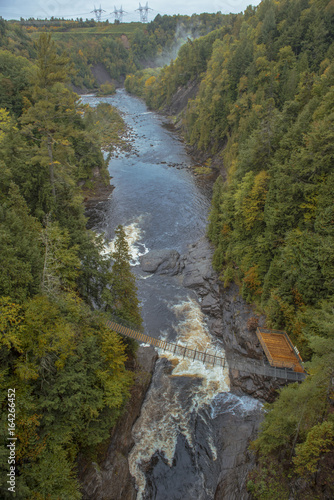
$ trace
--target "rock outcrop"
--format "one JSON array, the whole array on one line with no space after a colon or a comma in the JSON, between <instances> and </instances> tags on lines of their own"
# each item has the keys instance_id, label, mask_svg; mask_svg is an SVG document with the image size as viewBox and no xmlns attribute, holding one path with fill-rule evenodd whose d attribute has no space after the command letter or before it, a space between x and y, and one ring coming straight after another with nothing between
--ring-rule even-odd
<instances>
[{"instance_id":1,"label":"rock outcrop","mask_svg":"<svg viewBox=\"0 0 334 500\"><path fill-rule=\"evenodd\" d=\"M187 254L181 256L176 250L159 250L150 252L141 258L141 266L144 271L159 274L178 275L184 286L196 291L203 312L207 314L210 331L223 341L228 363L242 360L244 371L230 369L231 393L222 393L223 403L227 408L213 419L210 424L219 444L217 448L217 459L212 461L210 448L204 454L197 449L196 460L200 460L206 484L197 484L198 491L211 490L214 500L247 500L249 497L246 486L248 473L255 466L255 457L248 451L249 441L255 438L262 418L256 399L263 401L272 401L281 382L251 373L252 362L262 360L263 352L255 333L254 324L263 324L265 318L256 316L252 306L246 303L239 294L238 287L233 284L225 289L211 265L213 249L206 237L202 239L190 246ZM129 471L128 455L133 445L132 430L133 425L140 413L157 355L153 349L140 347L138 353L136 382L124 416L113 430L110 441L103 457L96 463L89 462L81 457L79 465L83 499L106 500L136 500L136 491L134 481ZM181 441L185 438L180 433L172 468L154 456L147 465L147 483L146 498L152 498L154 485L161 474L165 481L179 481L180 492L185 485L183 476L178 479L177 474L184 474L184 462L195 460L194 452ZM199 414L195 426L194 442L204 444L206 431L206 418ZM240 405L244 400L252 409L234 411L233 405ZM178 461L183 465L179 468Z\"/></svg>"},{"instance_id":2,"label":"rock outcrop","mask_svg":"<svg viewBox=\"0 0 334 500\"><path fill-rule=\"evenodd\" d=\"M214 249L207 238L202 238L196 243L190 246L187 254L181 258L182 264L183 285L195 290L199 298L202 311L209 316L208 324L212 333L223 341L227 360L231 365L235 362L241 362L244 367L243 371L231 369L230 374L231 390L238 394L246 394L260 399L264 401L273 401L278 389L284 382L251 373L255 361L264 362L264 354L255 332L254 324L264 325L265 318L256 314L253 306L248 304L240 295L237 285L231 284L228 288L224 287L217 274L212 268L212 258Z\"/></svg>"},{"instance_id":3,"label":"rock outcrop","mask_svg":"<svg viewBox=\"0 0 334 500\"><path fill-rule=\"evenodd\" d=\"M177 115L183 111L187 106L189 99L193 99L196 97L199 87L199 83L195 81L190 82L185 86L180 86L173 96L170 104L165 107L163 111L165 115Z\"/></svg>"}]
</instances>

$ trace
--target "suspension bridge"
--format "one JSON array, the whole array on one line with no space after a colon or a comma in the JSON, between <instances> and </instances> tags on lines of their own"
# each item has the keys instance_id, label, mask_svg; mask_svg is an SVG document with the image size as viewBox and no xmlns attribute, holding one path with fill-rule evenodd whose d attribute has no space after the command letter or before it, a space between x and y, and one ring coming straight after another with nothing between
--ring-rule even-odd
<instances>
[{"instance_id":1,"label":"suspension bridge","mask_svg":"<svg viewBox=\"0 0 334 500\"><path fill-rule=\"evenodd\" d=\"M122 335L133 339L139 342L151 345L179 356L195 361L199 361L205 364L238 370L242 373L251 373L262 376L284 379L289 382L300 381L306 379L306 374L298 372L285 368L279 368L266 365L256 360L247 360L247 362L229 360L228 365L224 356L220 356L209 352L193 349L179 344L158 339L149 336L138 330L134 330L117 322L108 320L105 325L112 330Z\"/></svg>"}]
</instances>

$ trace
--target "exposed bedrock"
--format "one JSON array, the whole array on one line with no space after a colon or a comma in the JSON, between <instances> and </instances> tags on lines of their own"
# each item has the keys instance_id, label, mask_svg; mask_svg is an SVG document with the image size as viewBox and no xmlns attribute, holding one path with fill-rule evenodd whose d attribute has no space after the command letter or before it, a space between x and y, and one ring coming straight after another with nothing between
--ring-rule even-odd
<instances>
[{"instance_id":1,"label":"exposed bedrock","mask_svg":"<svg viewBox=\"0 0 334 500\"><path fill-rule=\"evenodd\" d=\"M188 446L183 435L179 436L172 466L166 463L157 453L143 466L147 481L144 500L154 499L159 500L182 499L249 500L246 486L248 474L255 464L254 457L248 450L249 442L255 438L262 418L257 401L272 401L280 385L278 381L250 373L253 361L262 359L263 353L254 330L249 330L249 319L255 316L254 309L240 297L238 288L235 284L225 289L211 266L213 249L209 241L203 236L197 243L190 245L187 254L180 256L176 250L164 250L152 251L141 258L141 267L146 272L162 274L177 275L183 285L196 291L211 332L223 341L228 363L234 360L243 360L244 371L230 369L231 393L222 393L220 401L220 413L211 417L209 408L203 408L198 415L194 413L193 438L194 448ZM98 460L99 465L81 458L79 465L84 500L136 500L136 492L134 480L129 472L128 455L133 445L132 427L140 413L156 358L153 348L139 348L136 382L124 416L114 429L104 457ZM203 451L209 426L215 438L217 446L214 458L210 446ZM200 477L192 476L190 472L197 463L201 472ZM170 497L166 494L169 484L173 484L174 496ZM264 323L264 317L256 317L260 325ZM153 380L158 376L155 371Z\"/></svg>"},{"instance_id":2,"label":"exposed bedrock","mask_svg":"<svg viewBox=\"0 0 334 500\"><path fill-rule=\"evenodd\" d=\"M247 394L262 400L272 401L276 394L277 389L282 385L282 381L280 381L251 373L254 360L263 361L264 354L255 332L255 328L249 328L250 324L255 321L260 325L264 324L265 318L256 314L253 306L249 304L240 296L238 286L232 283L228 288L224 288L223 284L219 279L218 275L212 268L212 259L214 248L204 236L196 243L190 246L188 254L182 257L182 267L183 285L195 290L198 295L203 313L208 314L208 322L211 332L223 341L227 361L242 361L244 371L230 369L231 390L239 394Z\"/></svg>"},{"instance_id":3,"label":"exposed bedrock","mask_svg":"<svg viewBox=\"0 0 334 500\"><path fill-rule=\"evenodd\" d=\"M256 314L252 305L248 304L240 295L237 285L231 284L228 288L224 287L217 274L212 267L212 258L214 249L206 237L202 237L199 241L189 246L187 254L181 255L175 250L154 250L141 257L141 266L144 271L159 274L180 275L183 286L195 290L198 296L202 311L206 314L210 330L214 335L222 340L228 362L241 361L244 367L243 371L230 369L231 390L239 394L244 393L268 401L273 401L277 390L283 382L251 373L254 361L264 361L264 354L255 332L255 328L248 328L251 323L263 325L265 318Z\"/></svg>"}]
</instances>

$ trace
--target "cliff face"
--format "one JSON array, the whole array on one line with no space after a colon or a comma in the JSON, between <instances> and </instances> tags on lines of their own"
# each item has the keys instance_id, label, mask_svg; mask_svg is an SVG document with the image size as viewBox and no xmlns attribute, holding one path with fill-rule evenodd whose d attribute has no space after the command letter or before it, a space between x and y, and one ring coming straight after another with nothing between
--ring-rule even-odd
<instances>
[{"instance_id":1,"label":"cliff face","mask_svg":"<svg viewBox=\"0 0 334 500\"><path fill-rule=\"evenodd\" d=\"M203 238L189 248L189 253L183 258L183 284L197 292L203 312L209 316L210 331L223 341L227 362L237 361L243 365L244 371L230 369L230 380L231 392L223 403L227 410L220 414L214 423L219 447L217 457L214 491L214 500L246 500L250 498L247 489L248 474L255 466L255 457L248 449L250 442L255 439L263 417L257 406L252 409L253 402L247 396L258 399L263 402L272 402L284 382L252 373L253 362L262 362L264 354L256 335L254 326L258 323L260 325L264 324L265 317L257 317L252 306L246 303L244 299L240 296L238 287L234 284L225 289L211 265L213 249L207 239ZM246 410L241 409L240 402L245 402ZM237 411L232 410L235 404Z\"/></svg>"},{"instance_id":2,"label":"cliff face","mask_svg":"<svg viewBox=\"0 0 334 500\"><path fill-rule=\"evenodd\" d=\"M97 500L135 500L136 496L134 481L129 471L128 458L128 454L133 445L132 432L132 428L135 421L139 416L142 404L144 400L146 392L149 386L157 355L153 348L142 348L138 348L135 370L135 381L132 389L131 396L126 406L124 414L117 424L113 429L108 446L107 451L98 458L98 463L89 461L83 457L79 457L79 480L82 486L82 492L84 500L92 499Z\"/></svg>"},{"instance_id":3,"label":"cliff face","mask_svg":"<svg viewBox=\"0 0 334 500\"><path fill-rule=\"evenodd\" d=\"M180 86L175 94L172 96L170 104L164 108L164 114L169 115L179 115L187 106L189 99L195 98L199 89L199 83L195 81L191 81L185 86Z\"/></svg>"}]
</instances>

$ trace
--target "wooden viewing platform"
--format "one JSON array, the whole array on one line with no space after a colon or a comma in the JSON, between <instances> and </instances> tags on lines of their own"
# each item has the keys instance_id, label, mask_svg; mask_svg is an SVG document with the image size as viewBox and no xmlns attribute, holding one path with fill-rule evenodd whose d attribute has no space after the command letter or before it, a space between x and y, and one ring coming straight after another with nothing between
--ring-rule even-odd
<instances>
[{"instance_id":1,"label":"wooden viewing platform","mask_svg":"<svg viewBox=\"0 0 334 500\"><path fill-rule=\"evenodd\" d=\"M286 332L277 330L271 330L258 327L256 331L257 336L271 366L279 368L286 368L294 370L296 372L305 373L302 363L302 360L297 350L295 349Z\"/></svg>"}]
</instances>

